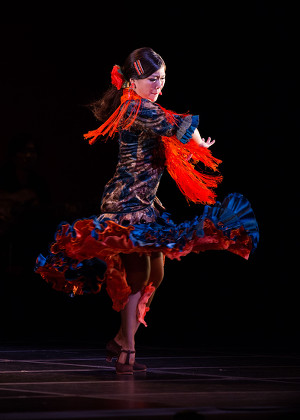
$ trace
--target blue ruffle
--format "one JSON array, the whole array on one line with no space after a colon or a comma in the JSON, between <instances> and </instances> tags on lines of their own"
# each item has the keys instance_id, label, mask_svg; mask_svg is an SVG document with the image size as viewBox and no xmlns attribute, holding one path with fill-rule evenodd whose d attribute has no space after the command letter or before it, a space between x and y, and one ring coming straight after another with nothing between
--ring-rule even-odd
<instances>
[{"instance_id":1,"label":"blue ruffle","mask_svg":"<svg viewBox=\"0 0 300 420\"><path fill-rule=\"evenodd\" d=\"M203 221L201 217L197 217L190 221L186 221L177 225L170 219L170 215L168 213L164 213L157 219L156 223L134 225L134 229L130 234L130 238L134 246L152 246L156 247L165 246L171 249L175 247L180 250L183 249L187 242L192 239L195 234L199 237L204 237L203 225Z\"/></svg>"},{"instance_id":2,"label":"blue ruffle","mask_svg":"<svg viewBox=\"0 0 300 420\"><path fill-rule=\"evenodd\" d=\"M253 245L252 252L256 249L259 239L259 231L257 222L249 201L242 195L238 193L232 193L225 198L222 203L217 202L212 206L205 206L202 215L196 217L190 221L186 221L177 225L171 220L169 213L164 213L159 217L155 223L134 225L134 229L130 234L130 238L135 246L150 246L159 247L164 245L171 249L175 247L182 249L188 241L193 239L194 235L200 238L204 236L203 226L205 219L210 219L214 224L216 228L222 231L228 238L233 230L243 227L252 240Z\"/></svg>"},{"instance_id":3,"label":"blue ruffle","mask_svg":"<svg viewBox=\"0 0 300 420\"><path fill-rule=\"evenodd\" d=\"M202 218L208 218L214 223L216 227L224 232L228 237L233 229L237 229L243 227L250 237L251 237L253 246L252 252L256 249L259 241L259 231L258 224L250 203L242 194L236 193L231 193L223 200L222 205L220 202L216 202L214 206L205 206Z\"/></svg>"},{"instance_id":4,"label":"blue ruffle","mask_svg":"<svg viewBox=\"0 0 300 420\"><path fill-rule=\"evenodd\" d=\"M53 267L58 272L64 273L65 280L69 283L70 286L80 280L82 281L82 287L83 293L96 293L99 289L99 283L100 279L103 279L108 265L102 260L96 257L79 262L66 256L62 251L61 253L55 254L49 253L46 258L41 253L37 258L35 267L35 271L42 267L49 266Z\"/></svg>"}]
</instances>

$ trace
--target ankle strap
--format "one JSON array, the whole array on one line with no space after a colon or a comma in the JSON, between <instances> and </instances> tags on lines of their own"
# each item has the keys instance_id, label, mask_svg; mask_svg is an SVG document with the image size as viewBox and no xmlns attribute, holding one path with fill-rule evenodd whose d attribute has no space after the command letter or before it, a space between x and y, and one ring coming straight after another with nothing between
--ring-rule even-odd
<instances>
[{"instance_id":1,"label":"ankle strap","mask_svg":"<svg viewBox=\"0 0 300 420\"><path fill-rule=\"evenodd\" d=\"M121 352L127 353L128 355L137 353L134 351L121 349Z\"/></svg>"},{"instance_id":2,"label":"ankle strap","mask_svg":"<svg viewBox=\"0 0 300 420\"><path fill-rule=\"evenodd\" d=\"M129 350L127 350L121 349L120 355L121 353L125 353L127 354L125 364L128 364L129 366L130 362L130 356L131 354L135 354L135 351Z\"/></svg>"}]
</instances>

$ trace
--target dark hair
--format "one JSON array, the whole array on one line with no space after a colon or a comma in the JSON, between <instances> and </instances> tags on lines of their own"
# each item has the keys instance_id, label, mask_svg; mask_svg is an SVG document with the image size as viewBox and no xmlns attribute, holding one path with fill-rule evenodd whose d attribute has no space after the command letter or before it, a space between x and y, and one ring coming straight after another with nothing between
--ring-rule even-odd
<instances>
[{"instance_id":1,"label":"dark hair","mask_svg":"<svg viewBox=\"0 0 300 420\"><path fill-rule=\"evenodd\" d=\"M127 82L131 79L143 79L148 77L163 66L165 66L164 61L158 53L147 47L134 50L127 58L121 68L121 70ZM122 89L118 90L113 84L103 95L100 99L93 102L89 105L90 108L97 119L103 122L107 120L113 112L117 109L121 102ZM139 75L134 65L134 64L139 59L143 69L143 74Z\"/></svg>"}]
</instances>

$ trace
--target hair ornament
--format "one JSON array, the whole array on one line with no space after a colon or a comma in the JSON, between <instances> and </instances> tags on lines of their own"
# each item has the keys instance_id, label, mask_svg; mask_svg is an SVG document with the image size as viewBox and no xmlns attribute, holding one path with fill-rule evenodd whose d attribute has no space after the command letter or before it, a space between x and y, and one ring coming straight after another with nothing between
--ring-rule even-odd
<instances>
[{"instance_id":1,"label":"hair ornament","mask_svg":"<svg viewBox=\"0 0 300 420\"><path fill-rule=\"evenodd\" d=\"M127 87L127 82L123 74L119 65L114 65L112 70L111 73L111 83L119 90L123 87Z\"/></svg>"},{"instance_id":2,"label":"hair ornament","mask_svg":"<svg viewBox=\"0 0 300 420\"><path fill-rule=\"evenodd\" d=\"M133 62L136 71L140 77L144 72L143 68L140 61L141 60L136 60L138 61L134 61L134 64Z\"/></svg>"}]
</instances>

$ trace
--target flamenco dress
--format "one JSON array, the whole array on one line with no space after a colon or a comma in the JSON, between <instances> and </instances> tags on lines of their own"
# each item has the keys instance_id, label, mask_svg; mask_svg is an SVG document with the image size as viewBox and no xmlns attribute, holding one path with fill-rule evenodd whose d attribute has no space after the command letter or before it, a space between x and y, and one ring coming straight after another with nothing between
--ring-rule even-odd
<instances>
[{"instance_id":1,"label":"flamenco dress","mask_svg":"<svg viewBox=\"0 0 300 420\"><path fill-rule=\"evenodd\" d=\"M208 250L227 250L247 259L256 247L259 239L258 226L249 201L242 194L235 193L228 195L222 203L216 202L213 189L223 179L217 171L217 166L221 161L213 157L210 151L189 140L198 125L199 117L195 115L179 114L166 110L159 105L140 97L128 89L124 89L120 106L105 124L84 136L90 139L91 144L101 135L111 136L118 134L119 156L115 174L105 187L101 203L101 215L78 220L73 224L64 222L59 225L49 252L45 258L41 253L37 258L35 271L55 289L69 294L73 296L88 293L98 293L104 285L112 301L113 309L119 311L124 308L131 293L131 289L126 280L126 274L120 254L136 253L149 255L153 252L162 252L165 258L178 259L192 252L197 253ZM173 222L156 195L160 180L166 167L187 199L194 202L205 204L202 214L190 220L177 224ZM148 284L143 291L138 307L138 320L146 325L144 318L148 310L147 301L155 290L152 284ZM204 164L206 171L199 169L199 164ZM212 174L207 173L208 168Z\"/></svg>"}]
</instances>

